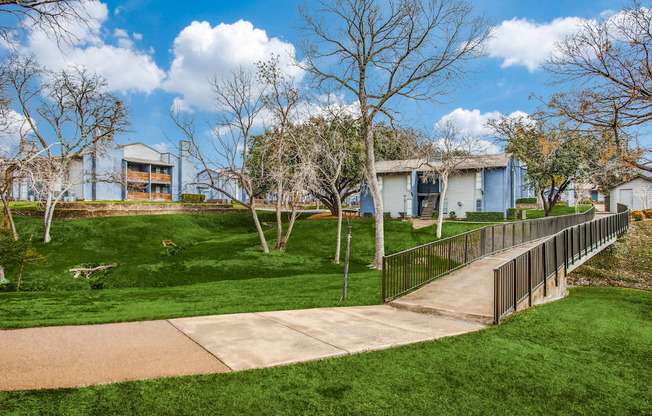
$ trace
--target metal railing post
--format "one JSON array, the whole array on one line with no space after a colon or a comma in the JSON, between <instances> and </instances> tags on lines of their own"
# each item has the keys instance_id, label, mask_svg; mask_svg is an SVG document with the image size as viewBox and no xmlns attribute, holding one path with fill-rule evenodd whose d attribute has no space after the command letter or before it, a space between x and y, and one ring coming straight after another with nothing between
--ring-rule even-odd
<instances>
[{"instance_id":1,"label":"metal railing post","mask_svg":"<svg viewBox=\"0 0 652 416\"><path fill-rule=\"evenodd\" d=\"M542 247L543 271L544 291L544 297L547 296L547 269L546 244L545 242L540 246Z\"/></svg>"},{"instance_id":2,"label":"metal railing post","mask_svg":"<svg viewBox=\"0 0 652 416\"><path fill-rule=\"evenodd\" d=\"M527 270L528 292L529 301L529 305L531 308L533 304L532 297L532 260L531 255L532 251L528 249L527 256L527 263L528 261Z\"/></svg>"},{"instance_id":3,"label":"metal railing post","mask_svg":"<svg viewBox=\"0 0 652 416\"><path fill-rule=\"evenodd\" d=\"M497 324L500 322L501 310L502 299L500 291L501 290L500 283L500 270L494 268L494 323Z\"/></svg>"},{"instance_id":4,"label":"metal railing post","mask_svg":"<svg viewBox=\"0 0 652 416\"><path fill-rule=\"evenodd\" d=\"M387 258L383 257L382 264L382 274L381 293L382 301L383 303L387 300L386 293L386 259Z\"/></svg>"},{"instance_id":5,"label":"metal railing post","mask_svg":"<svg viewBox=\"0 0 652 416\"><path fill-rule=\"evenodd\" d=\"M465 234L465 238L464 255L464 260L463 264L466 264L468 259L468 247L469 233Z\"/></svg>"},{"instance_id":6,"label":"metal railing post","mask_svg":"<svg viewBox=\"0 0 652 416\"><path fill-rule=\"evenodd\" d=\"M513 305L514 313L518 312L517 311L517 296L518 298L517 291L517 270L516 257L513 261Z\"/></svg>"}]
</instances>

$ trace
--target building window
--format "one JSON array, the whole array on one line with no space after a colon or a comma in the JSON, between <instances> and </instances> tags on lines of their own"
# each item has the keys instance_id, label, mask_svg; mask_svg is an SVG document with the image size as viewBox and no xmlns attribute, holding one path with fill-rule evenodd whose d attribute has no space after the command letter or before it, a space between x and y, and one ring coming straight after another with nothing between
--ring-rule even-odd
<instances>
[{"instance_id":1,"label":"building window","mask_svg":"<svg viewBox=\"0 0 652 416\"><path fill-rule=\"evenodd\" d=\"M380 176L378 178L378 183L379 191L382 192L383 188L383 178L384 177Z\"/></svg>"},{"instance_id":2,"label":"building window","mask_svg":"<svg viewBox=\"0 0 652 416\"><path fill-rule=\"evenodd\" d=\"M411 175L408 175L406 179L406 189L407 191L411 191Z\"/></svg>"},{"instance_id":3,"label":"building window","mask_svg":"<svg viewBox=\"0 0 652 416\"><path fill-rule=\"evenodd\" d=\"M445 198L443 204L443 214L448 214L448 200L449 199Z\"/></svg>"},{"instance_id":4,"label":"building window","mask_svg":"<svg viewBox=\"0 0 652 416\"><path fill-rule=\"evenodd\" d=\"M482 199L476 199L476 212L481 212L482 210Z\"/></svg>"},{"instance_id":5,"label":"building window","mask_svg":"<svg viewBox=\"0 0 652 416\"><path fill-rule=\"evenodd\" d=\"M478 190L482 190L482 173L481 171L477 171L476 173L475 184L475 189Z\"/></svg>"}]
</instances>

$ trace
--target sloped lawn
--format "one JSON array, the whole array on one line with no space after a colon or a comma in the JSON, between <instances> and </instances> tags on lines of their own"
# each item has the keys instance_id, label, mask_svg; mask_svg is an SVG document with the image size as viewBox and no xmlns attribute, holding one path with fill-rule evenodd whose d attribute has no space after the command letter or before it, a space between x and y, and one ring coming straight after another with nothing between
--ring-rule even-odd
<instances>
[{"instance_id":1,"label":"sloped lawn","mask_svg":"<svg viewBox=\"0 0 652 416\"><path fill-rule=\"evenodd\" d=\"M299 220L296 224L285 253L263 254L250 215L163 215L118 217L54 221L52 230L53 242L48 244L39 243L40 219L17 217L17 225L23 236L33 236L34 246L44 260L28 264L22 279L21 292L0 292L0 328L131 321L211 314L334 306L340 305L344 265L331 264L335 245L336 220ZM373 260L374 222L368 219L356 219L353 224L348 306L380 303L380 272L366 267ZM414 230L410 222L390 220L385 222L387 253L399 251L434 240L434 227ZM68 269L79 266L118 263L101 281L102 289L91 289L90 281L84 278L74 279ZM477 224L445 224L444 237L454 235L481 226ZM5 290L13 289L18 271L9 269L7 275L10 281ZM275 244L275 229L268 229L265 233L271 248ZM161 240L172 240L178 248L162 247ZM272 221L274 213L261 213L261 221Z\"/></svg>"}]
</instances>

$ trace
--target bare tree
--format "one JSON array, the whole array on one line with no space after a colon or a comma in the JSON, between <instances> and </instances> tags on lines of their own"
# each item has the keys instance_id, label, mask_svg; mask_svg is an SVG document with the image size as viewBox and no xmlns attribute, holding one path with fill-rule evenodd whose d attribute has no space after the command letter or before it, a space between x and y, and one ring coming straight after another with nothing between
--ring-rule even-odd
<instances>
[{"instance_id":1,"label":"bare tree","mask_svg":"<svg viewBox=\"0 0 652 416\"><path fill-rule=\"evenodd\" d=\"M91 5L99 2L96 0L0 0L0 14L3 18L0 24L0 37L6 44L11 45L22 35L24 31L37 29L55 38L57 42L73 43L78 40L75 35L70 29L73 23L87 25L90 21L88 10Z\"/></svg>"},{"instance_id":2,"label":"bare tree","mask_svg":"<svg viewBox=\"0 0 652 416\"><path fill-rule=\"evenodd\" d=\"M404 99L438 101L452 93L469 72L466 64L481 54L483 42L489 34L488 21L484 16L475 16L471 5L461 0L388 0L319 0L301 6L299 10L303 38L304 66L318 87L329 90L342 90L355 96L359 103L365 142L365 173L374 202L376 217L375 257L371 267L380 268L384 254L383 204L375 168L374 119L384 117L392 121L397 113L397 100Z\"/></svg>"},{"instance_id":3,"label":"bare tree","mask_svg":"<svg viewBox=\"0 0 652 416\"><path fill-rule=\"evenodd\" d=\"M291 123L296 117L297 107L300 101L299 89L294 86L294 78L285 74L279 63L279 56L272 55L268 61L261 61L256 64L258 80L265 86L266 93L263 97L263 105L268 113L268 132L262 136L262 151L267 154L260 160L266 162L263 167L266 174L275 184L276 202L275 200L277 238L274 250L283 251L285 246L282 225L282 212L285 188L293 184L293 171L295 167L292 161L297 159L287 156L290 151L292 140L290 136ZM291 221L294 222L295 215L291 215ZM291 196L290 201L295 200Z\"/></svg>"},{"instance_id":4,"label":"bare tree","mask_svg":"<svg viewBox=\"0 0 652 416\"><path fill-rule=\"evenodd\" d=\"M420 169L424 172L421 180L441 180L441 189L438 201L437 238L441 238L442 234L444 204L450 178L458 174L464 169L468 169L474 161L487 152L486 145L478 138L466 132L460 130L450 121L438 127L435 132L434 140L428 138L420 143L417 149L417 157L422 160Z\"/></svg>"},{"instance_id":5,"label":"bare tree","mask_svg":"<svg viewBox=\"0 0 652 416\"><path fill-rule=\"evenodd\" d=\"M610 136L604 136L614 143L623 160L633 167L652 172L650 153L651 149L637 142L636 135L640 128L644 129L652 119L652 78L650 49L652 45L652 9L642 6L640 2L634 0L630 5L614 15L596 22L592 20L583 22L574 34L559 42L550 60L544 66L551 76L552 81L564 90L553 95L548 105L549 111L554 115L590 128L610 131Z\"/></svg>"},{"instance_id":6,"label":"bare tree","mask_svg":"<svg viewBox=\"0 0 652 416\"><path fill-rule=\"evenodd\" d=\"M86 152L100 153L113 143L114 135L126 131L128 124L128 110L122 101L107 91L107 82L101 77L82 68L75 68L55 73L48 72L38 67L35 62L24 58L16 58L11 64L8 78L21 112L29 127L29 136L40 156L22 167L20 175L28 175L33 189L44 202L44 242L51 242L50 228L56 205L75 184L102 179L83 174L75 175L70 169Z\"/></svg>"},{"instance_id":7,"label":"bare tree","mask_svg":"<svg viewBox=\"0 0 652 416\"><path fill-rule=\"evenodd\" d=\"M650 208L650 204L652 204L652 184L647 183L634 189L634 195L642 204L643 209L646 210Z\"/></svg>"},{"instance_id":8,"label":"bare tree","mask_svg":"<svg viewBox=\"0 0 652 416\"><path fill-rule=\"evenodd\" d=\"M234 201L246 207L251 213L264 253L268 253L269 249L256 210L256 197L258 193L259 184L248 168L246 163L253 140L252 131L255 127L264 103L265 89L260 87L253 73L243 67L238 67L225 77L213 79L212 84L216 114L214 120L209 122L210 133L208 137L197 135L195 118L177 108L170 111L170 118L189 144L189 152L198 165L203 168L203 176L198 177L196 185L206 186L226 195ZM246 199L236 191L239 186L246 192Z\"/></svg>"},{"instance_id":9,"label":"bare tree","mask_svg":"<svg viewBox=\"0 0 652 416\"><path fill-rule=\"evenodd\" d=\"M355 124L350 123L348 119L336 116L328 118L324 117L312 118L302 126L307 138L301 145L301 156L311 164L313 174L310 187L313 194L322 192L321 190L327 189L329 195L333 196L335 200L333 205L334 213L337 217L337 229L335 255L332 263L339 264L340 260L341 236L343 212L342 207L342 191L339 187L343 181L343 175L353 170L349 167L356 162L356 158L361 151L351 147L349 141L351 134L350 129L356 129Z\"/></svg>"}]
</instances>

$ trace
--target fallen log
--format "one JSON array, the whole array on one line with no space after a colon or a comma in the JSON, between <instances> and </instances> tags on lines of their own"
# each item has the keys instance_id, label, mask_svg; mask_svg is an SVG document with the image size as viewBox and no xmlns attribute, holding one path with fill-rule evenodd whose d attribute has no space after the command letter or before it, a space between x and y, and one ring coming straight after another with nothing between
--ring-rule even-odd
<instances>
[{"instance_id":1,"label":"fallen log","mask_svg":"<svg viewBox=\"0 0 652 416\"><path fill-rule=\"evenodd\" d=\"M79 277L81 273L84 273L84 277L88 279L91 273L96 271L110 269L108 268L113 268L118 267L118 264L111 264L109 265L105 265L99 266L92 268L79 268L69 269L69 272L73 272L76 274L73 276L75 279Z\"/></svg>"}]
</instances>

